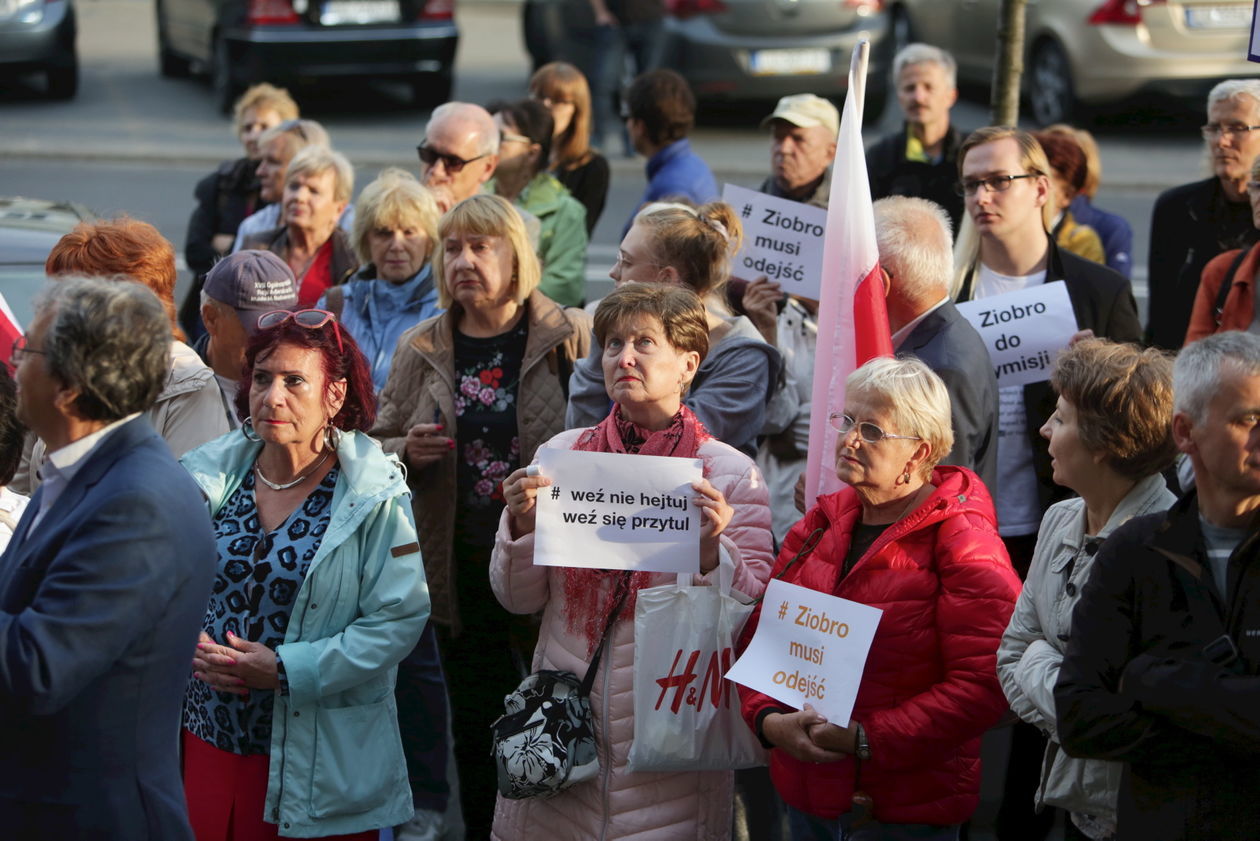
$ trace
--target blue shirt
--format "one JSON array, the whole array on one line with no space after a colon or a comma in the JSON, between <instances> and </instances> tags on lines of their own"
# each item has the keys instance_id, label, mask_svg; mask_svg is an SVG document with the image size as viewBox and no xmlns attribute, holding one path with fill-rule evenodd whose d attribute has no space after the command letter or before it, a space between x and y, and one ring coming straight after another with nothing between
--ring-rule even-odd
<instances>
[{"instance_id":1,"label":"blue shirt","mask_svg":"<svg viewBox=\"0 0 1260 841\"><path fill-rule=\"evenodd\" d=\"M702 204L719 199L719 192L713 174L705 161L691 150L689 139L683 138L659 150L647 161L646 172L648 183L640 204L680 196L689 199L697 204ZM624 230L628 231L639 208L636 207Z\"/></svg>"}]
</instances>

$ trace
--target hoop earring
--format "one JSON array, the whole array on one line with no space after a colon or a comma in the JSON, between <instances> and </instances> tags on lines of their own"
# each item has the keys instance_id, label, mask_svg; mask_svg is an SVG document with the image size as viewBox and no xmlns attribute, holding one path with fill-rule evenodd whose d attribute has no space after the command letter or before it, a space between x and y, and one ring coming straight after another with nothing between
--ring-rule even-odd
<instances>
[{"instance_id":1,"label":"hoop earring","mask_svg":"<svg viewBox=\"0 0 1260 841\"><path fill-rule=\"evenodd\" d=\"M253 442L258 442L262 440L254 428L252 421L252 415L242 420L241 431L246 440Z\"/></svg>"},{"instance_id":2,"label":"hoop earring","mask_svg":"<svg viewBox=\"0 0 1260 841\"><path fill-rule=\"evenodd\" d=\"M324 428L324 438L325 448L330 449L335 452L338 448L340 437L340 431L329 421Z\"/></svg>"},{"instance_id":3,"label":"hoop earring","mask_svg":"<svg viewBox=\"0 0 1260 841\"><path fill-rule=\"evenodd\" d=\"M911 480L911 474L910 469L906 468L903 474L899 477L898 484L908 484Z\"/></svg>"}]
</instances>

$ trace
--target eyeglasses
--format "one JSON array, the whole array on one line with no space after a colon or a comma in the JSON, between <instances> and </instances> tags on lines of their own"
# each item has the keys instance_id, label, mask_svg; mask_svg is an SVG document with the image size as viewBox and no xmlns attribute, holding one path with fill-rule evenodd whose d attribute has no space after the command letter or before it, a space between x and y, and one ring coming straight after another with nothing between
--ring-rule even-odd
<instances>
[{"instance_id":1,"label":"eyeglasses","mask_svg":"<svg viewBox=\"0 0 1260 841\"><path fill-rule=\"evenodd\" d=\"M10 363L15 368L19 365L21 361L29 355L35 354L46 355L46 351L33 349L26 346L27 338L23 335L19 335L13 342L11 350Z\"/></svg>"},{"instance_id":2,"label":"eyeglasses","mask_svg":"<svg viewBox=\"0 0 1260 841\"><path fill-rule=\"evenodd\" d=\"M1223 125L1215 123L1210 123L1200 127L1201 134L1206 139L1213 139L1223 135L1228 135L1232 137L1238 137L1244 135L1249 132L1260 129L1260 125L1255 125L1233 124Z\"/></svg>"},{"instance_id":3,"label":"eyeglasses","mask_svg":"<svg viewBox=\"0 0 1260 841\"><path fill-rule=\"evenodd\" d=\"M507 132L502 132L500 136L500 142L517 142L527 145L533 145L535 141L528 137L518 134Z\"/></svg>"},{"instance_id":4,"label":"eyeglasses","mask_svg":"<svg viewBox=\"0 0 1260 841\"><path fill-rule=\"evenodd\" d=\"M268 329L279 326L291 320L300 326L308 329L315 330L322 328L329 323L333 325L339 352L344 353L344 348L338 323L334 314L328 311L316 309L305 309L297 311L277 310L269 311L259 316L257 323L259 329Z\"/></svg>"},{"instance_id":5,"label":"eyeglasses","mask_svg":"<svg viewBox=\"0 0 1260 841\"><path fill-rule=\"evenodd\" d=\"M1008 191L1014 181L1018 180L1038 177L1038 172L1012 175L997 175L979 179L970 179L962 181L956 186L956 192L962 196L970 196L976 194L982 185L988 188L990 192L999 193Z\"/></svg>"},{"instance_id":6,"label":"eyeglasses","mask_svg":"<svg viewBox=\"0 0 1260 841\"><path fill-rule=\"evenodd\" d=\"M856 427L860 438L865 442L874 444L886 439L922 440L920 436L912 436L887 433L879 426L870 422L858 422L851 416L841 413L831 413L828 418L829 424L840 434L846 436Z\"/></svg>"},{"instance_id":7,"label":"eyeglasses","mask_svg":"<svg viewBox=\"0 0 1260 841\"><path fill-rule=\"evenodd\" d=\"M440 160L443 164L448 174L457 174L467 165L478 160L488 157L490 153L486 153L469 159L464 159L452 154L440 152L426 145L422 144L416 147L420 161L427 167L432 167Z\"/></svg>"}]
</instances>

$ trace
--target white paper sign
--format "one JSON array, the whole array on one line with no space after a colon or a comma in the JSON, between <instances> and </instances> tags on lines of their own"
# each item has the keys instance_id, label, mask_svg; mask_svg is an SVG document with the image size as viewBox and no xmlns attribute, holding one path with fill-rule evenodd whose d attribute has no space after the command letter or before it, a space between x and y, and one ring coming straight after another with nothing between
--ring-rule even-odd
<instances>
[{"instance_id":1,"label":"white paper sign","mask_svg":"<svg viewBox=\"0 0 1260 841\"><path fill-rule=\"evenodd\" d=\"M1022 385L1048 380L1054 355L1066 346L1078 327L1066 286L1061 280L1005 294L956 304L958 310L981 335L995 369L998 387Z\"/></svg>"},{"instance_id":2,"label":"white paper sign","mask_svg":"<svg viewBox=\"0 0 1260 841\"><path fill-rule=\"evenodd\" d=\"M732 260L732 276L751 281L763 275L780 284L786 293L817 301L820 297L824 233L828 211L810 205L773 196L727 183L723 189L723 200L732 206L740 217L744 233L742 248Z\"/></svg>"},{"instance_id":3,"label":"white paper sign","mask_svg":"<svg viewBox=\"0 0 1260 841\"><path fill-rule=\"evenodd\" d=\"M848 727L865 663L883 610L774 579L767 587L756 632L747 649L724 677L800 709L808 702L837 726Z\"/></svg>"},{"instance_id":4,"label":"white paper sign","mask_svg":"<svg viewBox=\"0 0 1260 841\"><path fill-rule=\"evenodd\" d=\"M538 463L541 474L553 480L553 485L539 489L537 504L534 561L536 565L686 573L699 573L700 510L691 501L696 494L690 484L702 478L702 462L697 459L546 449L539 450Z\"/></svg>"}]
</instances>

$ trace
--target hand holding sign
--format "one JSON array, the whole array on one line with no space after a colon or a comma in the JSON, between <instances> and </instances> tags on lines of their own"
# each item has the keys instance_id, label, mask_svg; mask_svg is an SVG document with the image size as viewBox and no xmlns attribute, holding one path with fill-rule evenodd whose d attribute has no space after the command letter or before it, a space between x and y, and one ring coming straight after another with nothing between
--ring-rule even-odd
<instances>
[{"instance_id":1,"label":"hand holding sign","mask_svg":"<svg viewBox=\"0 0 1260 841\"><path fill-rule=\"evenodd\" d=\"M701 510L702 519L700 533L700 572L706 574L716 568L719 562L719 537L733 516L734 510L726 501L724 495L707 480L702 478L691 486L699 494L692 500Z\"/></svg>"},{"instance_id":2,"label":"hand holding sign","mask_svg":"<svg viewBox=\"0 0 1260 841\"><path fill-rule=\"evenodd\" d=\"M503 482L503 493L506 505L511 515L510 524L512 536L518 538L534 531L536 500L538 489L552 484L552 480L541 475L536 465L531 465L513 472Z\"/></svg>"}]
</instances>

